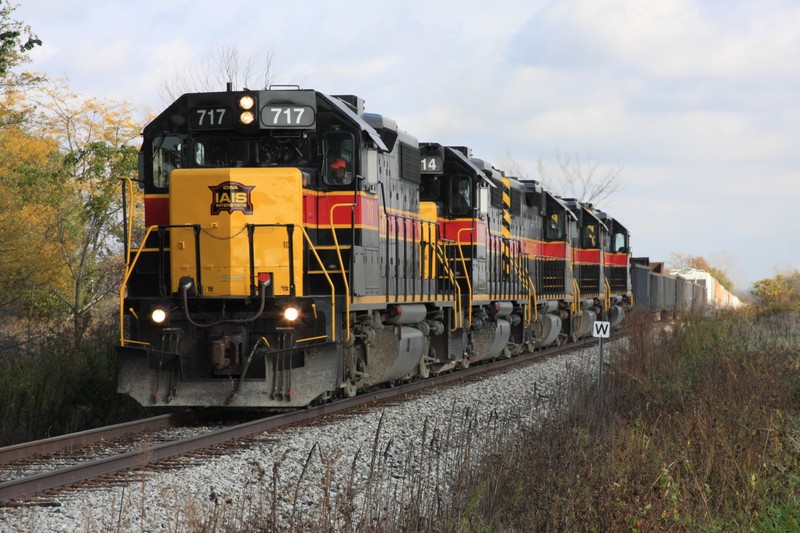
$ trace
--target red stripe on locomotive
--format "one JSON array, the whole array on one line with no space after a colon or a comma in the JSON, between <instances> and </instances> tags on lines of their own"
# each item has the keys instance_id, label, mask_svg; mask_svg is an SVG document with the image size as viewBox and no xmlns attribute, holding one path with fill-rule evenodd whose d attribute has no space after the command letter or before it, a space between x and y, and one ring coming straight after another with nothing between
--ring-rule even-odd
<instances>
[{"instance_id":1,"label":"red stripe on locomotive","mask_svg":"<svg viewBox=\"0 0 800 533\"><path fill-rule=\"evenodd\" d=\"M145 221L145 227L169 224L169 195L145 195L144 199Z\"/></svg>"},{"instance_id":2,"label":"red stripe on locomotive","mask_svg":"<svg viewBox=\"0 0 800 533\"><path fill-rule=\"evenodd\" d=\"M575 249L574 252L573 261L576 263L583 263L600 264L600 249Z\"/></svg>"},{"instance_id":3,"label":"red stripe on locomotive","mask_svg":"<svg viewBox=\"0 0 800 533\"><path fill-rule=\"evenodd\" d=\"M629 267L628 258L628 254L624 253L605 253L605 264L611 266Z\"/></svg>"},{"instance_id":4,"label":"red stripe on locomotive","mask_svg":"<svg viewBox=\"0 0 800 533\"><path fill-rule=\"evenodd\" d=\"M441 238L448 240L465 242L482 243L486 241L486 224L480 220L466 219L457 219L451 220L443 219L439 219L441 231Z\"/></svg>"}]
</instances>

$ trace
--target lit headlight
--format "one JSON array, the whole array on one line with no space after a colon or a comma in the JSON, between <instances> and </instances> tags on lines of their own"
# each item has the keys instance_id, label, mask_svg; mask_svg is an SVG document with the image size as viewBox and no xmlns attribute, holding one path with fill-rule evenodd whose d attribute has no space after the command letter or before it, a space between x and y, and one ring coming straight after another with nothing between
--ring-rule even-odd
<instances>
[{"instance_id":1,"label":"lit headlight","mask_svg":"<svg viewBox=\"0 0 800 533\"><path fill-rule=\"evenodd\" d=\"M240 108L244 110L248 110L252 109L255 104L254 98L247 95L240 98L239 103Z\"/></svg>"},{"instance_id":2,"label":"lit headlight","mask_svg":"<svg viewBox=\"0 0 800 533\"><path fill-rule=\"evenodd\" d=\"M245 111L240 114L240 122L247 125L251 124L254 120L254 116L252 112L249 111Z\"/></svg>"},{"instance_id":3,"label":"lit headlight","mask_svg":"<svg viewBox=\"0 0 800 533\"><path fill-rule=\"evenodd\" d=\"M293 307L287 307L284 311L283 315L286 320L290 321L294 321L298 318L299 314L299 310L297 308Z\"/></svg>"},{"instance_id":4,"label":"lit headlight","mask_svg":"<svg viewBox=\"0 0 800 533\"><path fill-rule=\"evenodd\" d=\"M162 324L167 320L168 314L165 309L158 307L160 308L154 308L151 313L151 319L154 323L158 324Z\"/></svg>"}]
</instances>

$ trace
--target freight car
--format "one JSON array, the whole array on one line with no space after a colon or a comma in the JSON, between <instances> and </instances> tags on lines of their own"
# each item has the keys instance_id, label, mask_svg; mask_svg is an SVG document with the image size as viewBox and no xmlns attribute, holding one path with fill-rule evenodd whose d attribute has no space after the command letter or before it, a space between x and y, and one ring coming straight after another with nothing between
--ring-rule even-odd
<instances>
[{"instance_id":1,"label":"freight car","mask_svg":"<svg viewBox=\"0 0 800 533\"><path fill-rule=\"evenodd\" d=\"M620 323L631 303L630 236L623 224L585 203L556 197L534 181L521 181L472 156L470 148L418 141L386 116L365 112L363 99L291 87L235 91L183 94L144 128L139 181L144 190L144 223L134 221L131 207L125 212L128 240L125 275L120 294L119 391L146 405L300 407L381 384L414 379L587 336L595 319ZM131 182L125 192L133 198Z\"/></svg>"},{"instance_id":2,"label":"freight car","mask_svg":"<svg viewBox=\"0 0 800 533\"><path fill-rule=\"evenodd\" d=\"M711 275L707 272L693 268L665 271L662 263L650 263L649 258L632 258L630 272L633 299L637 310L652 313L658 317L673 317L681 314L694 313L704 313L726 308L733 309L742 305L738 297L727 290Z\"/></svg>"}]
</instances>

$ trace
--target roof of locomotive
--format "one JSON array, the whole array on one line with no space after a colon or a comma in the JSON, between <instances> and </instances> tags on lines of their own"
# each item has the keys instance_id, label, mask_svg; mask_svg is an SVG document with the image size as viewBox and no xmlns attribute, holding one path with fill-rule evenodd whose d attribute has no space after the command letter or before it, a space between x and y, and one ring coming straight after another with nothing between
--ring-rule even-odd
<instances>
[{"instance_id":1,"label":"roof of locomotive","mask_svg":"<svg viewBox=\"0 0 800 533\"><path fill-rule=\"evenodd\" d=\"M157 135L165 131L173 131L188 128L187 119L190 106L198 103L215 106L219 101L235 108L235 99L244 95L256 96L258 102L283 103L301 102L308 105L312 104L316 106L315 111L321 109L333 112L340 118L360 130L379 150L387 152L391 150L383 140L388 137L383 136L359 114L359 109L353 107L347 97L332 96L310 89L277 89L205 92L187 93L180 96L144 127L143 135ZM394 138L397 138L397 128L394 124ZM391 126L386 130L392 130Z\"/></svg>"}]
</instances>

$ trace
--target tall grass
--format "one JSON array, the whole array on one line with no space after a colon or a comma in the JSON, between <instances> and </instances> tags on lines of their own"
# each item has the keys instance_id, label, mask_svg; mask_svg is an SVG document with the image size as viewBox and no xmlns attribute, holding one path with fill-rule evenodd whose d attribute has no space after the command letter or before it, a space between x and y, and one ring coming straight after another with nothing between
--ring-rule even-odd
<instances>
[{"instance_id":1,"label":"tall grass","mask_svg":"<svg viewBox=\"0 0 800 533\"><path fill-rule=\"evenodd\" d=\"M737 530L791 531L800 527L800 418L797 411L800 394L800 318L796 315L762 317L746 312L687 318L670 333L656 333L643 321L614 359L601 392L591 379L573 382L566 416L549 418L543 425L521 434L512 453L484 462L459 492L461 520L442 529L453 531L576 531ZM493 492L501 497L486 497Z\"/></svg>"}]
</instances>

